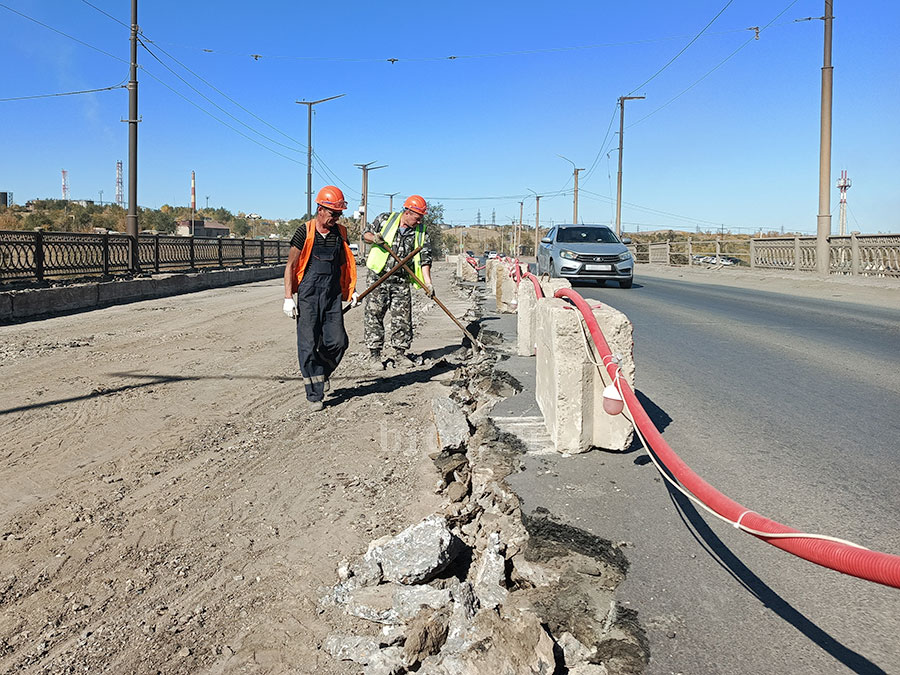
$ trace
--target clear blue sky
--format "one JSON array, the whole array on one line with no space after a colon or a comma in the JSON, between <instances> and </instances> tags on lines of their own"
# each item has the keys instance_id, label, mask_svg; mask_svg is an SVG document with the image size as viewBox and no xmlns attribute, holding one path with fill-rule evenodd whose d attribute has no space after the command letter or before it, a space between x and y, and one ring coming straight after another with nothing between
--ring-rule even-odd
<instances>
[{"instance_id":1,"label":"clear blue sky","mask_svg":"<svg viewBox=\"0 0 900 675\"><path fill-rule=\"evenodd\" d=\"M480 208L482 222L516 220L523 200L525 219L533 223L536 204L528 189L541 193L541 224L572 220L572 166L562 155L582 167L579 215L584 222L614 222L619 95L646 95L625 105L624 229L715 227L815 231L818 202L819 120L824 22L795 20L824 15L823 0L523 3L519 2L362 2L328 3L140 0L139 23L151 52L211 101L206 100L140 48L139 204L150 207L189 204L190 170L196 170L198 202L275 218L299 217L306 210L306 107L294 102L347 94L317 107L313 122L314 190L329 181L342 186L353 208L360 200L361 172L352 165L372 161L389 166L370 173L370 214L387 209L386 192L418 193L443 204L448 222L473 223ZM886 0L858 3L837 0L834 12L834 113L832 186L843 168L850 174L848 226L866 232L900 232L900 47L900 4ZM72 198L114 199L116 159L127 160L127 91L117 89L83 95L0 102L0 190L13 191L17 202L60 195L60 169L68 169ZM112 86L128 79L128 27L130 18L130 0L25 0L0 0L0 99ZM109 54L104 54L14 13L8 7ZM832 188L833 230L838 226L838 191Z\"/></svg>"}]
</instances>

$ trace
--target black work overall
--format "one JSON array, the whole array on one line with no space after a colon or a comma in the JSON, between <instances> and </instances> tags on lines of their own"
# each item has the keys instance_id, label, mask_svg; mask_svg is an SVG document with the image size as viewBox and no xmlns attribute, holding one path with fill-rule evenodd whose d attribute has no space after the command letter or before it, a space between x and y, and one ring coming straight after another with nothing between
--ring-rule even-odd
<instances>
[{"instance_id":1,"label":"black work overall","mask_svg":"<svg viewBox=\"0 0 900 675\"><path fill-rule=\"evenodd\" d=\"M340 238L335 247L327 247L323 236L313 231L314 243L306 269L297 290L297 341L299 365L304 379L307 401L321 401L324 397L324 384L339 364L349 344L349 340L344 327L341 300L341 268L344 261L344 248Z\"/></svg>"}]
</instances>

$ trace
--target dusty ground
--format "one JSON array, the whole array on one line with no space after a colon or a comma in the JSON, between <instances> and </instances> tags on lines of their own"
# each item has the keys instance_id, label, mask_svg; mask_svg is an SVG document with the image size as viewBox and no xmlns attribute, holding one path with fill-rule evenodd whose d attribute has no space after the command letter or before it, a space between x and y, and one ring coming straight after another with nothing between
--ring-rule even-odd
<instances>
[{"instance_id":1,"label":"dusty ground","mask_svg":"<svg viewBox=\"0 0 900 675\"><path fill-rule=\"evenodd\" d=\"M0 328L0 650L0 672L229 673L350 673L359 668L332 660L320 647L328 633L364 631L339 611L317 606L322 587L333 584L340 559L361 554L373 538L398 531L434 510L435 470L423 449L423 437L431 432L431 397L445 395L452 366L438 359L462 344L454 325L430 302L415 306L423 321L412 350L433 357L424 367L375 375L363 363L362 310L346 314L352 347L334 378L325 411L308 417L297 367L293 324L281 312L281 280L162 299ZM449 292L450 265L437 268L438 293L459 317L468 302Z\"/></svg>"}]
</instances>

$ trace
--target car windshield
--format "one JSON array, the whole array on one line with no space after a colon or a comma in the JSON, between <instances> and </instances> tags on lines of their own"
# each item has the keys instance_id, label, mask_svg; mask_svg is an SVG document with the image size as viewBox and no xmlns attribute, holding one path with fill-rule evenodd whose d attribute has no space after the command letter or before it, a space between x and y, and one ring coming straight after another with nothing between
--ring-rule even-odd
<instances>
[{"instance_id":1,"label":"car windshield","mask_svg":"<svg viewBox=\"0 0 900 675\"><path fill-rule=\"evenodd\" d=\"M566 227L559 230L557 237L557 243L616 243L619 241L613 232L609 228L603 227Z\"/></svg>"}]
</instances>

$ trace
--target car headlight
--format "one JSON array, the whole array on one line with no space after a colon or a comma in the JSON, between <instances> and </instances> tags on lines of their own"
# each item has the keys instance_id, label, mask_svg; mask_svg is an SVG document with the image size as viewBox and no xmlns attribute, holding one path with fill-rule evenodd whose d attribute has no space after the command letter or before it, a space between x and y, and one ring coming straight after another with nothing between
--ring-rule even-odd
<instances>
[{"instance_id":1,"label":"car headlight","mask_svg":"<svg viewBox=\"0 0 900 675\"><path fill-rule=\"evenodd\" d=\"M632 254L629 252L626 252L619 254L618 259L620 261L624 261L632 259Z\"/></svg>"},{"instance_id":2,"label":"car headlight","mask_svg":"<svg viewBox=\"0 0 900 675\"><path fill-rule=\"evenodd\" d=\"M566 250L561 250L559 254L561 258L572 260L577 260L577 256L574 252Z\"/></svg>"}]
</instances>

